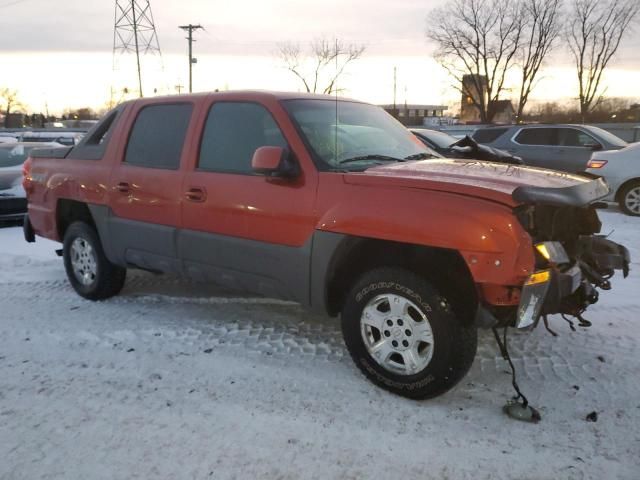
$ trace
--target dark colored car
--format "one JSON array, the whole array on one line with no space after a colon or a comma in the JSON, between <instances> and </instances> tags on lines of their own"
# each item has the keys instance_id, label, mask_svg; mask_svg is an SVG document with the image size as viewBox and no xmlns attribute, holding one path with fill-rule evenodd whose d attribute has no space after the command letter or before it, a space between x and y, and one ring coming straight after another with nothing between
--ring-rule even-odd
<instances>
[{"instance_id":1,"label":"dark colored car","mask_svg":"<svg viewBox=\"0 0 640 480\"><path fill-rule=\"evenodd\" d=\"M528 165L576 173L583 172L586 168L593 152L600 150L617 150L625 147L628 143L612 134L600 128L586 125L550 125L540 124L532 125L499 126L482 128L475 131L472 136L478 143L501 149L518 156Z\"/></svg>"}]
</instances>

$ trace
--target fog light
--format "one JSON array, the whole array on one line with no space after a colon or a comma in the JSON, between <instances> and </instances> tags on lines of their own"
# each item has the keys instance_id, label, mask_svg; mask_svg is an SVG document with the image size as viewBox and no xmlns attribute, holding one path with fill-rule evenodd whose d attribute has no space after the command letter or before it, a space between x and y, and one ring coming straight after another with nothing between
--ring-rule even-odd
<instances>
[{"instance_id":1,"label":"fog light","mask_svg":"<svg viewBox=\"0 0 640 480\"><path fill-rule=\"evenodd\" d=\"M535 285L548 282L550 279L550 270L545 270L543 271L537 272L529 276L529 277L525 283L525 286L530 285Z\"/></svg>"}]
</instances>

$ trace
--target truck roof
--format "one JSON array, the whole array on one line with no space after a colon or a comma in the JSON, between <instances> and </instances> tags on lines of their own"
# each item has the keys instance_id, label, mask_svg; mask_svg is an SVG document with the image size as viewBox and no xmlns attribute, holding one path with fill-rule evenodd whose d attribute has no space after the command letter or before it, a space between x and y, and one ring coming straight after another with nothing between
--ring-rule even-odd
<instances>
[{"instance_id":1,"label":"truck roof","mask_svg":"<svg viewBox=\"0 0 640 480\"><path fill-rule=\"evenodd\" d=\"M206 98L211 96L223 98L227 97L236 99L242 97L248 100L282 100L305 99L334 100L355 102L362 103L357 100L333 95L302 92L286 92L262 90L232 90L221 92L205 92L186 94L149 97L142 99L146 102L152 103L156 101L160 102L168 100L196 98ZM125 103L141 101L136 99Z\"/></svg>"}]
</instances>

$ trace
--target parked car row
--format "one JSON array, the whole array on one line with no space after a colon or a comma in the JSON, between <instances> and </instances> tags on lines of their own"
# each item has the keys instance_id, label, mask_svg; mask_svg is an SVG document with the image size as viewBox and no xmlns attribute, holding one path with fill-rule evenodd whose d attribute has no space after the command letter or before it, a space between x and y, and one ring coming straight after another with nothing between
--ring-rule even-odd
<instances>
[{"instance_id":1,"label":"parked car row","mask_svg":"<svg viewBox=\"0 0 640 480\"><path fill-rule=\"evenodd\" d=\"M588 173L604 177L610 186L611 192L604 200L618 203L622 211L629 215L640 216L640 143L629 144L611 133L597 127L582 125L517 125L513 126L498 126L481 128L473 132L470 139L485 147L490 147L503 158L482 157L482 151L476 148L470 154L460 149L461 140L439 131L421 128L410 129L423 143L443 156L453 158L475 158L487 160L504 161L509 158L519 158L527 165L574 173Z\"/></svg>"},{"instance_id":2,"label":"parked car row","mask_svg":"<svg viewBox=\"0 0 640 480\"><path fill-rule=\"evenodd\" d=\"M13 143L17 142L32 143L47 143L54 142L66 146L73 146L78 144L84 135L84 132L63 130L37 130L33 131L0 131L0 143Z\"/></svg>"}]
</instances>

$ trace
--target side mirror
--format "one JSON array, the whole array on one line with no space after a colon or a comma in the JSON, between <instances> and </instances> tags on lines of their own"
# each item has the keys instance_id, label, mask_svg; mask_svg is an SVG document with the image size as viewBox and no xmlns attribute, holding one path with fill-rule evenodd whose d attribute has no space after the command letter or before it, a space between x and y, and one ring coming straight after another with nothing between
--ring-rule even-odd
<instances>
[{"instance_id":1,"label":"side mirror","mask_svg":"<svg viewBox=\"0 0 640 480\"><path fill-rule=\"evenodd\" d=\"M258 174L271 177L288 178L293 178L299 175L299 167L292 157L289 150L285 148L273 146L264 146L257 149L253 155L251 164L253 171Z\"/></svg>"},{"instance_id":2,"label":"side mirror","mask_svg":"<svg viewBox=\"0 0 640 480\"><path fill-rule=\"evenodd\" d=\"M588 144L584 146L594 151L598 151L603 149L602 145L598 143L593 143L595 144Z\"/></svg>"}]
</instances>

